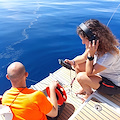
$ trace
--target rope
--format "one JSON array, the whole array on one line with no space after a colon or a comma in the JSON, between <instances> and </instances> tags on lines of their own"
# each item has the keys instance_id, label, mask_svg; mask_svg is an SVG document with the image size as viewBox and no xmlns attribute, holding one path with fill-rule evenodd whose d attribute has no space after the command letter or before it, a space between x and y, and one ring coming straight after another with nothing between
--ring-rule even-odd
<instances>
[{"instance_id":1,"label":"rope","mask_svg":"<svg viewBox=\"0 0 120 120\"><path fill-rule=\"evenodd\" d=\"M35 83L40 82L38 81L37 81L27 78L27 80Z\"/></svg>"},{"instance_id":2,"label":"rope","mask_svg":"<svg viewBox=\"0 0 120 120\"><path fill-rule=\"evenodd\" d=\"M116 9L113 13L108 22L107 25L108 26L111 21L113 17L120 5L120 4L119 4Z\"/></svg>"}]
</instances>

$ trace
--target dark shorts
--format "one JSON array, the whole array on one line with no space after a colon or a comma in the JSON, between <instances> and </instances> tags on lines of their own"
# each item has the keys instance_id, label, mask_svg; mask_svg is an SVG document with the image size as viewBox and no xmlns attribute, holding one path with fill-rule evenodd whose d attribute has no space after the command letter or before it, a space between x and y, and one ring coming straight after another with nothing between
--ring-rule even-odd
<instances>
[{"instance_id":1,"label":"dark shorts","mask_svg":"<svg viewBox=\"0 0 120 120\"><path fill-rule=\"evenodd\" d=\"M60 106L58 106L58 115L57 116L53 118L48 116L47 117L48 120L57 120L58 116L59 117L63 110L65 106L65 103L64 103Z\"/></svg>"},{"instance_id":2,"label":"dark shorts","mask_svg":"<svg viewBox=\"0 0 120 120\"><path fill-rule=\"evenodd\" d=\"M118 94L120 94L120 87L115 85L113 82L104 77L102 77L102 81L100 81L100 86L97 90L99 91L97 92L100 92L111 95Z\"/></svg>"}]
</instances>

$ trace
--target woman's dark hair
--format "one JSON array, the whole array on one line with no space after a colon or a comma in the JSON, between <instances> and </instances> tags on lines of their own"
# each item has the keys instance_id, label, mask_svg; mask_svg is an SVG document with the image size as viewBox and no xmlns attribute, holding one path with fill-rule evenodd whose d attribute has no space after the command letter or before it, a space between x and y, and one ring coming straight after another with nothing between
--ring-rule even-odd
<instances>
[{"instance_id":1,"label":"woman's dark hair","mask_svg":"<svg viewBox=\"0 0 120 120\"><path fill-rule=\"evenodd\" d=\"M84 23L87 27L88 28L92 31L92 33L96 36L99 41L99 44L97 52L98 56L100 55L101 56L108 52L112 54L116 54L115 53L119 54L119 49L116 47L119 46L119 43L115 36L114 36L108 27L101 23L97 20L93 19L91 19L89 20ZM83 30L78 26L77 29L77 34L82 36L83 37L87 38L87 36Z\"/></svg>"}]
</instances>

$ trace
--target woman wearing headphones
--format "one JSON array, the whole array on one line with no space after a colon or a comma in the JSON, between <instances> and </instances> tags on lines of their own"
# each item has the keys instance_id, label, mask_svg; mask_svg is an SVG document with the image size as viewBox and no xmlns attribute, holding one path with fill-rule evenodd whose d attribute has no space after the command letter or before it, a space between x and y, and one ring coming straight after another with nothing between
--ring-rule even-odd
<instances>
[{"instance_id":1,"label":"woman wearing headphones","mask_svg":"<svg viewBox=\"0 0 120 120\"><path fill-rule=\"evenodd\" d=\"M70 63L74 68L77 73L77 75L76 79L80 85L80 88L77 94L84 94L84 98L81 99L84 101L92 94L93 91L91 90L94 89L109 95L116 94L120 93L120 53L118 48L119 44L118 40L117 40L108 27L101 23L97 20L93 19L91 19L83 23L81 23L77 28L77 33L81 39L82 40L82 44L85 44L86 48L85 52L81 55L76 57L72 60L70 60L66 59L65 61L66 63Z\"/></svg>"}]
</instances>

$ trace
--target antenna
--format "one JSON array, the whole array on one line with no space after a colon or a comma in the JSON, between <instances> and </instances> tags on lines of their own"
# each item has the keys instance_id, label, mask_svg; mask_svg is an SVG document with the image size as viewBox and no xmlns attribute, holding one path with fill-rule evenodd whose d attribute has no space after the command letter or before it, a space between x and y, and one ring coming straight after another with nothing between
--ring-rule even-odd
<instances>
[{"instance_id":1,"label":"antenna","mask_svg":"<svg viewBox=\"0 0 120 120\"><path fill-rule=\"evenodd\" d=\"M113 13L108 22L107 25L108 26L111 20L116 12L120 5L120 4L119 4L116 9Z\"/></svg>"}]
</instances>

